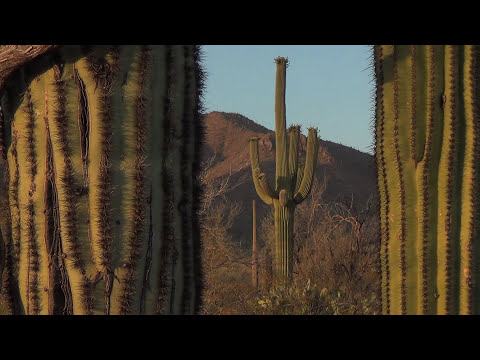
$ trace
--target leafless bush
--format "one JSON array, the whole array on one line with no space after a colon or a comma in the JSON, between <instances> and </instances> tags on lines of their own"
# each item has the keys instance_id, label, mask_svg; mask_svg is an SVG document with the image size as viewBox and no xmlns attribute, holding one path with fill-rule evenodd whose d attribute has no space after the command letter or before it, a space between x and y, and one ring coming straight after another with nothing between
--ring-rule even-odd
<instances>
[{"instance_id":1,"label":"leafless bush","mask_svg":"<svg viewBox=\"0 0 480 360\"><path fill-rule=\"evenodd\" d=\"M294 270L294 278L297 283L304 284L309 283L322 288L343 292L346 301L355 306L367 298L371 300L372 313L377 311L378 301L376 297L380 284L378 269L379 239L379 228L376 204L372 197L367 203L363 209L356 209L353 201L349 204L335 202L326 203L321 200L321 192L312 192L311 199L298 209L296 216L295 238L296 242L296 254Z\"/></svg>"},{"instance_id":2,"label":"leafless bush","mask_svg":"<svg viewBox=\"0 0 480 360\"><path fill-rule=\"evenodd\" d=\"M249 286L251 260L246 253L232 238L230 230L236 218L241 211L241 204L229 201L226 195L246 181L246 176L233 181L233 176L242 170L243 166L231 170L227 176L216 180L209 172L215 161L215 156L204 162L200 179L203 183L204 189L204 195L201 210L202 219L201 228L201 234L203 247L202 252L202 258L204 275L203 314L237 314L248 313L246 306L255 295L255 291Z\"/></svg>"},{"instance_id":3,"label":"leafless bush","mask_svg":"<svg viewBox=\"0 0 480 360\"><path fill-rule=\"evenodd\" d=\"M292 285L286 290L274 289L271 282L273 258L274 225L273 211L269 211L263 219L258 219L257 244L259 251L259 291L251 285L251 252L239 247L237 242L232 239L230 229L240 211L240 205L230 201L224 196L238 185L226 178L216 181L210 180L205 182L207 196L203 205L205 215L202 227L204 273L206 273L203 314L378 314L378 290L381 282L377 271L379 243L379 228L376 202L372 199L360 209L355 203L324 202L322 195L326 185L325 181L315 181L311 193L305 202L297 207L295 215L295 260Z\"/></svg>"}]
</instances>

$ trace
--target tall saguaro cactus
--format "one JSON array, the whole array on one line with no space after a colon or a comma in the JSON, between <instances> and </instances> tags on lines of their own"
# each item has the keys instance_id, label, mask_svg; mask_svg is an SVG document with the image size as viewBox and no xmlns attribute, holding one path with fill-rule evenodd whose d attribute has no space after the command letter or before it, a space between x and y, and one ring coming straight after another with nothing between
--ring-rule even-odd
<instances>
[{"instance_id":1,"label":"tall saguaro cactus","mask_svg":"<svg viewBox=\"0 0 480 360\"><path fill-rule=\"evenodd\" d=\"M373 48L376 80L376 154L378 182L381 204L381 229L382 305L384 314L480 314L480 259L479 255L480 235L479 229L480 187L480 145L479 89L478 84L480 59L478 46L437 45L407 46L378 45Z\"/></svg>"},{"instance_id":2,"label":"tall saguaro cactus","mask_svg":"<svg viewBox=\"0 0 480 360\"><path fill-rule=\"evenodd\" d=\"M5 246L2 294L12 314L180 314L197 312L200 303L201 287L200 244L197 213L200 189L194 180L199 170L199 151L203 133L200 115L203 78L200 47L192 45L129 46L61 46L23 65L14 73L0 95L0 174L3 182L0 192L2 203L0 228Z\"/></svg>"},{"instance_id":3,"label":"tall saguaro cactus","mask_svg":"<svg viewBox=\"0 0 480 360\"><path fill-rule=\"evenodd\" d=\"M266 175L260 170L258 137L250 139L250 150L252 174L255 188L258 195L265 203L274 206L275 230L275 244L274 279L277 284L287 284L291 277L293 269L294 221L294 212L297 205L304 201L310 192L317 160L318 150L318 144L317 129L311 127L308 131L306 160L304 166L300 165L298 160L300 137L300 126L295 125L288 128L288 143L287 139L285 97L286 85L286 70L288 66L288 59L281 57L276 58L275 125L276 151L276 182L274 189L267 181Z\"/></svg>"}]
</instances>

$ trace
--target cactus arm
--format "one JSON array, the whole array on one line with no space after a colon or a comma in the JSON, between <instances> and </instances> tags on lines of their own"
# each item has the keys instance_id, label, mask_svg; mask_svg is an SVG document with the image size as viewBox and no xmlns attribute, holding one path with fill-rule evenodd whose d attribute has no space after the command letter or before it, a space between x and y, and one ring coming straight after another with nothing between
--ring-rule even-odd
<instances>
[{"instance_id":1,"label":"cactus arm","mask_svg":"<svg viewBox=\"0 0 480 360\"><path fill-rule=\"evenodd\" d=\"M465 114L465 165L463 169L461 203L462 203L461 214L462 214L461 221L460 246L461 250L460 267L460 314L472 315L474 308L473 280L478 274L474 274L475 270L473 264L474 255L473 250L474 239L478 236L478 226L475 225L478 204L475 194L478 190L478 165L479 159L478 154L478 150L479 127L475 122L478 117L478 105L476 80L478 76L478 66L476 59L477 47L473 45L465 45L464 50L464 57L465 61L463 77L464 84Z\"/></svg>"},{"instance_id":2,"label":"cactus arm","mask_svg":"<svg viewBox=\"0 0 480 360\"><path fill-rule=\"evenodd\" d=\"M300 187L303 177L304 171L304 167L305 167L304 163L299 163L297 167L297 173L295 183L295 188L293 192L293 194L296 194L298 191Z\"/></svg>"},{"instance_id":3,"label":"cactus arm","mask_svg":"<svg viewBox=\"0 0 480 360\"><path fill-rule=\"evenodd\" d=\"M273 201L272 192L270 186L264 187L266 184L266 180L267 180L265 176L262 177L261 176L259 160L259 153L258 138L251 138L250 141L250 154L251 160L252 176L255 188L258 195L265 203L269 205L273 205ZM262 181L260 180L260 176L262 179ZM263 180L263 186L262 184Z\"/></svg>"},{"instance_id":4,"label":"cactus arm","mask_svg":"<svg viewBox=\"0 0 480 360\"><path fill-rule=\"evenodd\" d=\"M257 176L258 180L263 192L269 197L273 199L277 199L278 197L275 193L273 189L271 188L269 184L265 173L262 173Z\"/></svg>"},{"instance_id":5,"label":"cactus arm","mask_svg":"<svg viewBox=\"0 0 480 360\"><path fill-rule=\"evenodd\" d=\"M299 148L300 130L300 126L291 126L288 131L289 135L290 142L289 147L289 162L288 160L290 182L291 186L289 192L295 193L296 187L297 182L296 182L298 174L298 154Z\"/></svg>"},{"instance_id":6,"label":"cactus arm","mask_svg":"<svg viewBox=\"0 0 480 360\"><path fill-rule=\"evenodd\" d=\"M288 175L289 171L288 166L288 155L286 125L286 109L285 104L286 82L286 71L288 64L288 59L280 57L275 60L277 65L276 70L275 106L275 128L276 150L276 183L275 192L277 193L282 189L288 189L289 181Z\"/></svg>"},{"instance_id":7,"label":"cactus arm","mask_svg":"<svg viewBox=\"0 0 480 360\"><path fill-rule=\"evenodd\" d=\"M317 130L314 128L310 128L307 139L307 151L305 163L305 167L303 171L302 181L298 190L294 195L293 199L296 204L300 204L308 195L310 193L315 171L318 153L318 147L319 143L317 135Z\"/></svg>"}]
</instances>

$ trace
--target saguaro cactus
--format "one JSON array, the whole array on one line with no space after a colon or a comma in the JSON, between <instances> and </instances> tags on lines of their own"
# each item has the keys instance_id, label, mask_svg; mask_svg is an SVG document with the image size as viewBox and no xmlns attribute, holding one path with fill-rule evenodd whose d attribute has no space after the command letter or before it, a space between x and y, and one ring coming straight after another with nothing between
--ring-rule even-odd
<instances>
[{"instance_id":1,"label":"saguaro cactus","mask_svg":"<svg viewBox=\"0 0 480 360\"><path fill-rule=\"evenodd\" d=\"M480 120L478 111L479 91L477 83L479 76L479 50L477 46L435 45L407 46L377 45L373 49L376 84L376 132L375 149L381 209L381 229L382 305L384 314L480 314L480 259L478 251L480 243L479 218L480 163L479 150Z\"/></svg>"},{"instance_id":2,"label":"saguaro cactus","mask_svg":"<svg viewBox=\"0 0 480 360\"><path fill-rule=\"evenodd\" d=\"M196 312L200 304L201 280L199 225L197 215L200 189L194 180L199 170L199 150L203 132L200 116L203 81L199 46L154 46L62 46L24 64L15 72L1 94L0 133L0 167L3 183L0 193L2 200L1 231L5 245L5 263L2 292L12 314L172 314Z\"/></svg>"},{"instance_id":3,"label":"saguaro cactus","mask_svg":"<svg viewBox=\"0 0 480 360\"><path fill-rule=\"evenodd\" d=\"M308 131L306 161L304 166L299 164L298 159L300 136L300 126L294 125L288 128L288 135L289 141L287 144L286 114L285 107L286 71L288 64L288 58L279 57L275 59L276 65L275 120L276 155L276 185L273 189L267 181L266 175L260 170L258 137L250 139L250 151L253 182L258 196L267 204L274 206L275 232L274 281L279 284L287 284L291 277L293 268L293 251L294 239L293 235L295 206L303 202L310 192L317 160L318 150L318 144L317 129L312 127Z\"/></svg>"}]
</instances>

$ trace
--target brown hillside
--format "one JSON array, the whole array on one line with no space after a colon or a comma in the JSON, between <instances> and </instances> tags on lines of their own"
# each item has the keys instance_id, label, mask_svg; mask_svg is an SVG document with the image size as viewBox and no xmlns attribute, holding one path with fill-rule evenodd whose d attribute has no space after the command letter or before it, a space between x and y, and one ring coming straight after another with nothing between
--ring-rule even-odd
<instances>
[{"instance_id":1,"label":"brown hillside","mask_svg":"<svg viewBox=\"0 0 480 360\"><path fill-rule=\"evenodd\" d=\"M262 171L267 174L270 184L274 184L275 164L275 133L239 114L218 112L212 112L205 115L206 133L202 156L204 161L216 156L208 175L217 178L226 176L231 172L240 169L231 179L233 183L243 175L247 174L247 181L228 194L228 198L233 201L239 201L242 205L242 211L233 227L234 238L245 244L249 244L251 237L251 204L253 199L257 200L258 222L268 208L256 194L251 175L249 148L249 138L256 136L260 138L260 160ZM317 179L327 178L327 185L324 195L325 200L352 200L352 195L356 205L362 206L375 191L375 177L372 156L349 147L321 139L316 174ZM306 138L302 133L300 159L305 160Z\"/></svg>"}]
</instances>

